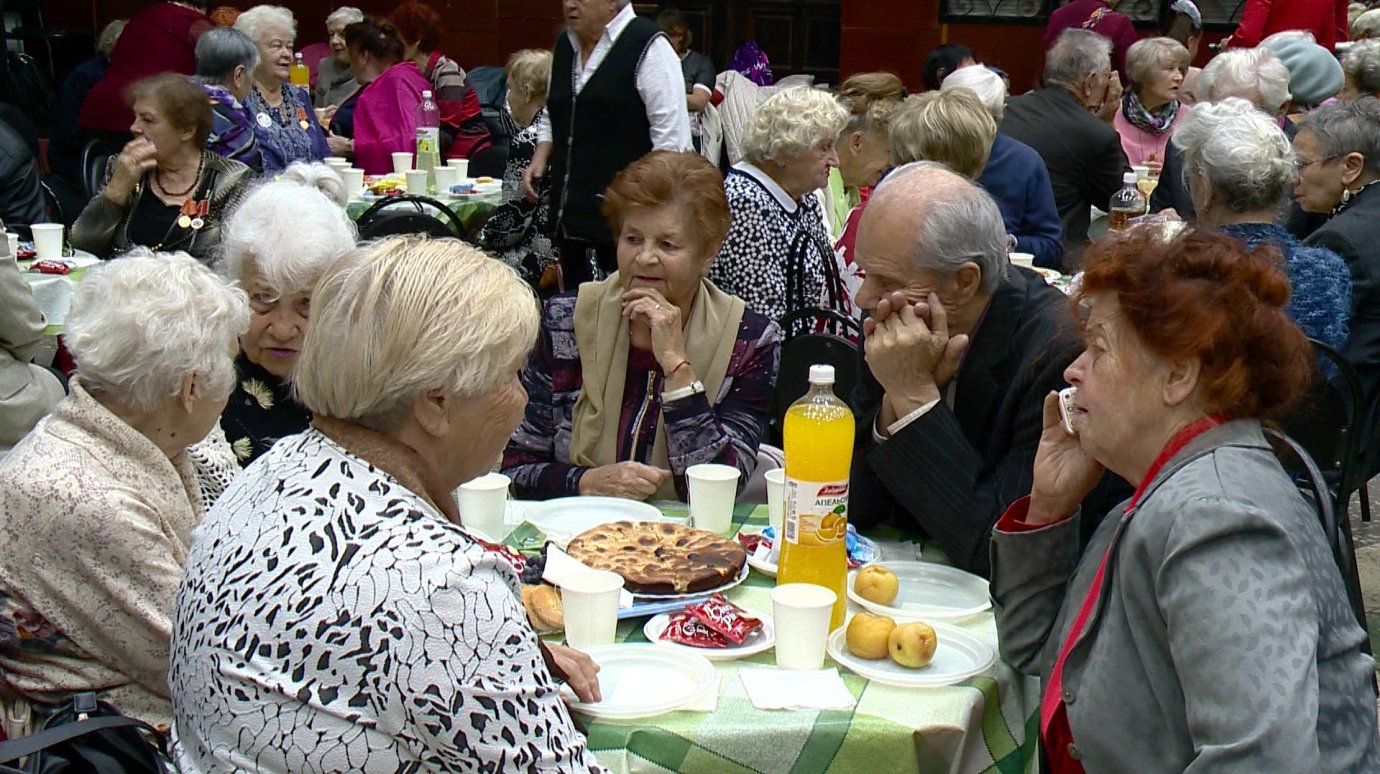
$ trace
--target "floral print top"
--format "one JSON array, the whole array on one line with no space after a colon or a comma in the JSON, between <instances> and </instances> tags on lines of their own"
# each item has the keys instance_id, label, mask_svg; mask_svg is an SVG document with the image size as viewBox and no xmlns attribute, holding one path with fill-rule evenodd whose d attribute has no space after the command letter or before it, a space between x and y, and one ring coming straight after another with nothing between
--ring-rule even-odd
<instances>
[{"instance_id":1,"label":"floral print top","mask_svg":"<svg viewBox=\"0 0 1380 774\"><path fill-rule=\"evenodd\" d=\"M278 439L307 430L311 420L311 413L292 398L289 384L250 361L242 352L236 363L239 378L222 415L221 426L240 466L246 466L269 450Z\"/></svg>"}]
</instances>

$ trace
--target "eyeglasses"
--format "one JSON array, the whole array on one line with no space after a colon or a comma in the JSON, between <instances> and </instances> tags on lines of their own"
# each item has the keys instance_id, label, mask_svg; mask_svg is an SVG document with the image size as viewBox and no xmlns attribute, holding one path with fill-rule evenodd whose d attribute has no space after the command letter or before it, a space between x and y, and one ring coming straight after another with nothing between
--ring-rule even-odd
<instances>
[{"instance_id":1,"label":"eyeglasses","mask_svg":"<svg viewBox=\"0 0 1380 774\"><path fill-rule=\"evenodd\" d=\"M1300 173L1314 165L1327 163L1340 158L1348 154L1336 154L1331 156L1314 160L1306 161L1300 159L1296 161L1296 168Z\"/></svg>"}]
</instances>

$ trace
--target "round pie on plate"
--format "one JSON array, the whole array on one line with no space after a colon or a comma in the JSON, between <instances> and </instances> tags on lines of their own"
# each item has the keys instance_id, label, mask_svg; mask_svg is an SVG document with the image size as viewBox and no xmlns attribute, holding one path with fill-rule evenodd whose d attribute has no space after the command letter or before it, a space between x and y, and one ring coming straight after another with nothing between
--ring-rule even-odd
<instances>
[{"instance_id":1,"label":"round pie on plate","mask_svg":"<svg viewBox=\"0 0 1380 774\"><path fill-rule=\"evenodd\" d=\"M746 553L738 543L709 532L670 522L638 522L620 521L597 526L582 533L569 542L567 553L593 569L612 571L622 576L627 590L635 594L682 594L716 588L732 581L738 577L746 560Z\"/></svg>"}]
</instances>

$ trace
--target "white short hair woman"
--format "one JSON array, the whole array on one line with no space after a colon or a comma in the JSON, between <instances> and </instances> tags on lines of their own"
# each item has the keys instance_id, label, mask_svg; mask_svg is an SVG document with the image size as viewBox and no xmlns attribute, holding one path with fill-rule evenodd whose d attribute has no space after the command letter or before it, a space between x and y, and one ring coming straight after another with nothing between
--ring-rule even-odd
<instances>
[{"instance_id":1,"label":"white short hair woman","mask_svg":"<svg viewBox=\"0 0 1380 774\"><path fill-rule=\"evenodd\" d=\"M326 17L325 26L332 55L319 60L313 103L327 124L338 106L360 88L349 65L349 52L345 40L344 31L347 26L364 20L364 13L356 7L341 6Z\"/></svg>"},{"instance_id":2,"label":"white short hair woman","mask_svg":"<svg viewBox=\"0 0 1380 774\"><path fill-rule=\"evenodd\" d=\"M20 622L34 633L18 654L0 650L0 689L51 711L76 692L93 691L127 714L156 725L171 721L167 674L173 598L195 526L203 517L196 480L184 447L205 435L219 416L234 381L233 349L249 318L245 295L186 254L144 254L121 258L90 269L77 290L65 324L65 341L78 363L69 394L0 464L0 581L0 617Z\"/></svg>"},{"instance_id":3,"label":"white short hair woman","mask_svg":"<svg viewBox=\"0 0 1380 774\"><path fill-rule=\"evenodd\" d=\"M1380 40L1366 39L1355 42L1342 56L1341 61L1344 77L1344 86L1338 97L1342 100L1350 100L1365 96L1380 96Z\"/></svg>"},{"instance_id":4,"label":"white short hair woman","mask_svg":"<svg viewBox=\"0 0 1380 774\"><path fill-rule=\"evenodd\" d=\"M805 87L784 89L765 100L757 109L742 138L743 160L733 166L724 182L733 221L709 276L724 291L742 298L752 310L775 320L794 312L822 307L845 310L843 289L819 200L812 193L828 185L829 170L838 164L835 142L848 121L848 111L826 92Z\"/></svg>"},{"instance_id":5,"label":"white short hair woman","mask_svg":"<svg viewBox=\"0 0 1380 774\"><path fill-rule=\"evenodd\" d=\"M601 771L566 709L553 674L565 674L578 697L599 700L594 662L574 651L541 643L527 621L519 595L520 558L466 530L452 493L459 484L487 472L523 414L527 398L516 375L538 335L536 298L511 268L456 240L394 239L365 246L328 270L317 287L315 316L294 377L299 397L317 415L311 430L277 444L261 461L236 479L198 531L178 598L169 683L175 696L174 753L182 772L208 772L252 760L260 771L296 771L304 760L346 761L352 770L515 768L526 770ZM273 654L270 659L235 644L250 639Z\"/></svg>"},{"instance_id":6,"label":"white short hair woman","mask_svg":"<svg viewBox=\"0 0 1380 774\"><path fill-rule=\"evenodd\" d=\"M967 88L977 96L996 122L1000 123L1004 113L1007 94L1006 81L992 69L982 66L960 68L944 78L941 87L942 91L958 88Z\"/></svg>"},{"instance_id":7,"label":"white short hair woman","mask_svg":"<svg viewBox=\"0 0 1380 774\"><path fill-rule=\"evenodd\" d=\"M274 5L256 5L236 18L234 27L252 38L260 49L261 58L254 74L254 83L245 101L247 111L254 117L256 135L260 148L264 173L276 173L297 160L323 160L329 152L325 135L306 89L288 83L297 31L296 19L288 8Z\"/></svg>"}]
</instances>

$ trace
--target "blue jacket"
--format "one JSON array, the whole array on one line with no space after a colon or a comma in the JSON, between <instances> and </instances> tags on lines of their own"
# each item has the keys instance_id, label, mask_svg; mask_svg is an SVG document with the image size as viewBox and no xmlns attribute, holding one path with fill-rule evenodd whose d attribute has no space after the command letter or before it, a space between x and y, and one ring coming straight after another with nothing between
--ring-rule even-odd
<instances>
[{"instance_id":1,"label":"blue jacket","mask_svg":"<svg viewBox=\"0 0 1380 774\"><path fill-rule=\"evenodd\" d=\"M1273 245L1284 257L1291 290L1286 312L1305 334L1339 351L1344 349L1348 340L1352 298L1352 278L1347 265L1337 253L1325 247L1302 244L1284 229L1274 224L1232 224L1221 227L1221 231L1253 248L1263 242Z\"/></svg>"},{"instance_id":2,"label":"blue jacket","mask_svg":"<svg viewBox=\"0 0 1380 774\"><path fill-rule=\"evenodd\" d=\"M978 181L994 198L1001 212L1007 232L1017 238L1017 251L1034 254L1034 265L1059 270L1063 253L1063 228L1055 202L1049 174L1040 155L1030 146L998 132L987 163Z\"/></svg>"}]
</instances>

